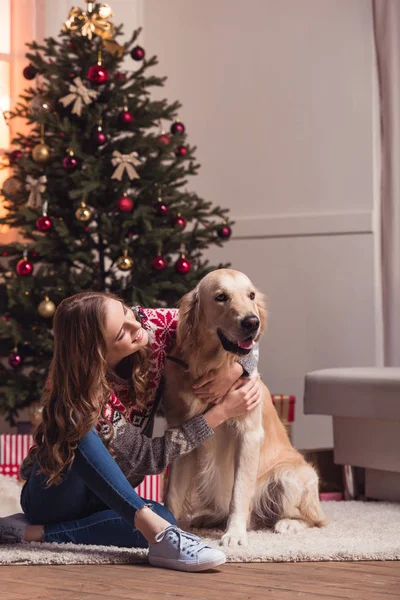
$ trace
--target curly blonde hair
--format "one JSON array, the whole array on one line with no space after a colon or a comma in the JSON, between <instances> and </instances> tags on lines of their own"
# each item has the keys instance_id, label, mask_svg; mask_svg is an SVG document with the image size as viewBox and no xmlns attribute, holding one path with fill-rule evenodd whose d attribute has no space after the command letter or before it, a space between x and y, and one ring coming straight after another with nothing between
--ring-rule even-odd
<instances>
[{"instance_id":1,"label":"curly blonde hair","mask_svg":"<svg viewBox=\"0 0 400 600\"><path fill-rule=\"evenodd\" d=\"M74 459L78 441L88 433L102 417L103 411L112 391L118 391L110 388L109 379L119 383L125 390L124 403L137 406L141 408L145 406L148 368L148 349L144 347L122 361L113 374L109 372L106 360L105 321L105 304L108 298L123 302L117 296L103 292L83 292L62 300L56 311L53 324L54 338L54 351L46 387L42 395L41 401L43 408L42 419L34 433L34 445L29 454L30 462L37 458L42 472L47 476L47 485L61 483L63 472L71 466ZM112 438L113 426L108 441Z\"/></svg>"}]
</instances>

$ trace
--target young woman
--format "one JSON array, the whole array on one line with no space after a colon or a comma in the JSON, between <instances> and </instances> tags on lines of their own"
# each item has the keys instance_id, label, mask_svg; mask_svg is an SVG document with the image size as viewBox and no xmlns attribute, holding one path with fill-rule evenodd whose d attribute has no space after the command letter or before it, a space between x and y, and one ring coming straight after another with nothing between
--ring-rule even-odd
<instances>
[{"instance_id":1,"label":"young woman","mask_svg":"<svg viewBox=\"0 0 400 600\"><path fill-rule=\"evenodd\" d=\"M20 498L24 515L0 519L0 540L4 543L27 541L66 542L134 547L149 547L149 561L152 565L180 570L199 571L225 563L225 554L206 545L198 537L179 529L172 514L161 504L144 500L134 491L145 475L163 472L166 466L177 457L189 452L213 434L214 429L226 420L254 409L260 402L258 378L238 380L244 369L238 364L221 380L198 381L197 388L204 400L216 402L204 415L194 417L179 427L166 430L164 437L150 438L157 401L154 394L159 386L164 361L176 327L177 311L167 309L153 310L131 309L115 296L99 292L84 292L61 301L54 318L54 353L49 376L49 389L43 393L43 418L34 435L35 444L21 470L26 481Z\"/></svg>"}]
</instances>

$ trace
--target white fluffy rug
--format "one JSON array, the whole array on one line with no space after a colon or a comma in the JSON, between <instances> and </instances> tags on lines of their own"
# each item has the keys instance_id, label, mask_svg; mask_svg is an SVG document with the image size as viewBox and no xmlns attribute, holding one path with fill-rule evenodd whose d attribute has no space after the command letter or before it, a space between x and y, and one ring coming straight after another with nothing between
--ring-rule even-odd
<instances>
[{"instance_id":1,"label":"white fluffy rug","mask_svg":"<svg viewBox=\"0 0 400 600\"><path fill-rule=\"evenodd\" d=\"M308 529L296 534L275 534L268 531L250 532L248 546L226 550L229 562L266 562L400 560L400 504L376 502L326 502L322 504L330 523L322 529ZM33 564L108 564L146 562L146 551L142 550L99 546L85 546L69 544L52 544L27 543L13 546L0 546L0 565ZM0 516L19 510L15 503L16 486L11 493L8 483L6 495L4 482L0 480ZM213 546L218 547L218 539L222 533L213 531L202 531L201 535ZM13 492L14 502L12 506Z\"/></svg>"}]
</instances>

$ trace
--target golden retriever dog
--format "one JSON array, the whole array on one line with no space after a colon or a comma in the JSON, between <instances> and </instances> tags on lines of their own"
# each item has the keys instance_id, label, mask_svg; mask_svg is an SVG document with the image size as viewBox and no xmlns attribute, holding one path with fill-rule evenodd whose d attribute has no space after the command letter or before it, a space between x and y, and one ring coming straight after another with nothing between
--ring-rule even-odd
<instances>
[{"instance_id":1,"label":"golden retriever dog","mask_svg":"<svg viewBox=\"0 0 400 600\"><path fill-rule=\"evenodd\" d=\"M222 526L226 528L221 543L227 546L246 544L248 528L273 528L277 533L296 532L307 527L322 526L325 521L319 502L317 473L292 446L274 407L268 390L260 380L263 398L261 405L251 412L238 418L231 419L216 429L215 434L195 450L173 462L165 502L176 518L187 526ZM194 382L212 370L220 374L241 357L250 352L262 334L266 323L266 311L263 296L243 273L228 269L220 269L212 272L202 279L196 288L181 299L176 346L171 354L181 362L167 361L164 400L165 413L169 426L175 426L205 411L208 407L193 393L192 386Z\"/></svg>"}]
</instances>

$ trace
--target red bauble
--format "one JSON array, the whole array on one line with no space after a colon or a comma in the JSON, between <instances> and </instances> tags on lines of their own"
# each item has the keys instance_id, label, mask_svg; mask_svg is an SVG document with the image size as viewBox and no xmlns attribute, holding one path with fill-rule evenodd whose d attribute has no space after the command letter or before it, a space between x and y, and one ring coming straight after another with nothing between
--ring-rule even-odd
<instances>
[{"instance_id":1,"label":"red bauble","mask_svg":"<svg viewBox=\"0 0 400 600\"><path fill-rule=\"evenodd\" d=\"M180 273L185 274L189 272L191 268L191 264L190 263L186 258L182 256L175 264L175 270Z\"/></svg>"},{"instance_id":2,"label":"red bauble","mask_svg":"<svg viewBox=\"0 0 400 600\"><path fill-rule=\"evenodd\" d=\"M78 168L79 164L79 163L78 159L74 156L68 155L63 160L63 165L64 169L68 172L73 172Z\"/></svg>"},{"instance_id":3,"label":"red bauble","mask_svg":"<svg viewBox=\"0 0 400 600\"><path fill-rule=\"evenodd\" d=\"M165 258L160 255L158 255L153 259L151 264L154 269L158 271L163 271L167 266L167 262Z\"/></svg>"},{"instance_id":4,"label":"red bauble","mask_svg":"<svg viewBox=\"0 0 400 600\"><path fill-rule=\"evenodd\" d=\"M2 254L3 257L7 257L8 256L8 252L7 251L3 251Z\"/></svg>"},{"instance_id":5,"label":"red bauble","mask_svg":"<svg viewBox=\"0 0 400 600\"><path fill-rule=\"evenodd\" d=\"M109 74L106 68L102 65L97 64L90 67L88 71L88 75L87 76L90 82L95 85L99 85L103 84L107 82L109 78Z\"/></svg>"},{"instance_id":6,"label":"red bauble","mask_svg":"<svg viewBox=\"0 0 400 600\"><path fill-rule=\"evenodd\" d=\"M23 69L23 75L25 79L30 80L34 79L36 76L38 72L38 71L34 66L30 64Z\"/></svg>"},{"instance_id":7,"label":"red bauble","mask_svg":"<svg viewBox=\"0 0 400 600\"><path fill-rule=\"evenodd\" d=\"M39 230L43 232L48 231L52 226L52 221L49 217L42 215L44 216L39 217L36 222L36 225Z\"/></svg>"},{"instance_id":8,"label":"red bauble","mask_svg":"<svg viewBox=\"0 0 400 600\"><path fill-rule=\"evenodd\" d=\"M126 82L126 75L122 72L117 72L114 76L114 80L122 84Z\"/></svg>"},{"instance_id":9,"label":"red bauble","mask_svg":"<svg viewBox=\"0 0 400 600\"><path fill-rule=\"evenodd\" d=\"M134 47L131 52L131 57L136 61L140 61L144 59L145 55L145 50L141 47L137 45L137 46Z\"/></svg>"},{"instance_id":10,"label":"red bauble","mask_svg":"<svg viewBox=\"0 0 400 600\"><path fill-rule=\"evenodd\" d=\"M76 77L77 77L76 73L72 72L70 72L69 74L68 72L68 77L71 81L72 80Z\"/></svg>"},{"instance_id":11,"label":"red bauble","mask_svg":"<svg viewBox=\"0 0 400 600\"><path fill-rule=\"evenodd\" d=\"M133 209L134 205L134 201L128 196L124 195L116 202L117 206L121 213L122 212L131 212Z\"/></svg>"},{"instance_id":12,"label":"red bauble","mask_svg":"<svg viewBox=\"0 0 400 600\"><path fill-rule=\"evenodd\" d=\"M13 368L17 368L21 364L22 360L21 356L16 352L11 352L8 358L8 362Z\"/></svg>"},{"instance_id":13,"label":"red bauble","mask_svg":"<svg viewBox=\"0 0 400 600\"><path fill-rule=\"evenodd\" d=\"M8 156L10 165L14 165L22 156L22 151L20 150L13 150Z\"/></svg>"},{"instance_id":14,"label":"red bauble","mask_svg":"<svg viewBox=\"0 0 400 600\"><path fill-rule=\"evenodd\" d=\"M123 110L119 115L118 119L119 121L120 126L124 127L128 126L132 123L134 118L132 114L128 111L127 110Z\"/></svg>"},{"instance_id":15,"label":"red bauble","mask_svg":"<svg viewBox=\"0 0 400 600\"><path fill-rule=\"evenodd\" d=\"M17 263L16 268L17 274L21 276L27 276L31 274L32 274L33 268L33 264L26 259L24 258Z\"/></svg>"},{"instance_id":16,"label":"red bauble","mask_svg":"<svg viewBox=\"0 0 400 600\"><path fill-rule=\"evenodd\" d=\"M161 144L165 145L169 145L171 141L171 139L167 134L163 133L158 138L158 142Z\"/></svg>"},{"instance_id":17,"label":"red bauble","mask_svg":"<svg viewBox=\"0 0 400 600\"><path fill-rule=\"evenodd\" d=\"M182 230L185 228L186 224L187 223L185 218L180 215L179 215L175 217L172 222L173 226L177 229Z\"/></svg>"},{"instance_id":18,"label":"red bauble","mask_svg":"<svg viewBox=\"0 0 400 600\"><path fill-rule=\"evenodd\" d=\"M93 143L98 146L104 145L107 141L108 138L102 130L97 130L93 133L92 138Z\"/></svg>"},{"instance_id":19,"label":"red bauble","mask_svg":"<svg viewBox=\"0 0 400 600\"><path fill-rule=\"evenodd\" d=\"M184 124L179 121L177 121L172 124L170 129L173 134L182 134L185 132L185 128Z\"/></svg>"},{"instance_id":20,"label":"red bauble","mask_svg":"<svg viewBox=\"0 0 400 600\"><path fill-rule=\"evenodd\" d=\"M181 145L177 147L175 153L177 157L182 157L186 156L186 155L188 151L186 147L182 145Z\"/></svg>"},{"instance_id":21,"label":"red bauble","mask_svg":"<svg viewBox=\"0 0 400 600\"><path fill-rule=\"evenodd\" d=\"M218 236L223 239L229 239L232 233L232 231L230 227L226 225L225 225L220 228L217 231Z\"/></svg>"},{"instance_id":22,"label":"red bauble","mask_svg":"<svg viewBox=\"0 0 400 600\"><path fill-rule=\"evenodd\" d=\"M168 212L168 206L161 202L158 202L156 208L157 211L159 215L166 215Z\"/></svg>"}]
</instances>

